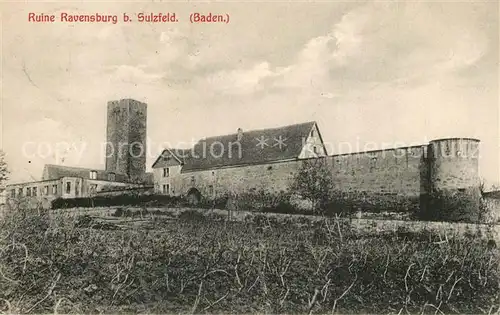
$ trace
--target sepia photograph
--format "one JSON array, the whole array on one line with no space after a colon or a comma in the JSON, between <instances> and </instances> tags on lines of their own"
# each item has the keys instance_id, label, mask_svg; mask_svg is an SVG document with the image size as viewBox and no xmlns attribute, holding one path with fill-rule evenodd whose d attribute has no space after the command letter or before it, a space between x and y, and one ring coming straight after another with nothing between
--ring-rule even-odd
<instances>
[{"instance_id":1,"label":"sepia photograph","mask_svg":"<svg viewBox=\"0 0 500 315\"><path fill-rule=\"evenodd\" d=\"M500 315L500 192L499 2L491 0L435 1L345 1L222 0L218 1L107 1L42 1L0 2L0 314L496 314Z\"/></svg>"}]
</instances>

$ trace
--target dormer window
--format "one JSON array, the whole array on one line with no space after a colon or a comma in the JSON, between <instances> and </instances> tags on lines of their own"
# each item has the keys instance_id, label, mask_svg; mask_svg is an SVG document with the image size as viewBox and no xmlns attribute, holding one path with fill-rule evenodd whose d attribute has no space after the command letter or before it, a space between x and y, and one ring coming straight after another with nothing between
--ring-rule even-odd
<instances>
[{"instance_id":1,"label":"dormer window","mask_svg":"<svg viewBox=\"0 0 500 315\"><path fill-rule=\"evenodd\" d=\"M89 178L94 180L97 179L97 171L90 171Z\"/></svg>"}]
</instances>

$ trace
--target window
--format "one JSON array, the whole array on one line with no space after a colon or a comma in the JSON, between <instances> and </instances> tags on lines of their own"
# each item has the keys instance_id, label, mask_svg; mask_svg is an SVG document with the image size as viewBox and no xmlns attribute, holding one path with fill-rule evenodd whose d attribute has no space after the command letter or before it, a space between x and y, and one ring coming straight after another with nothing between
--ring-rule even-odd
<instances>
[{"instance_id":1,"label":"window","mask_svg":"<svg viewBox=\"0 0 500 315\"><path fill-rule=\"evenodd\" d=\"M111 181L115 181L115 174L113 173L109 173L108 176L108 180Z\"/></svg>"},{"instance_id":2,"label":"window","mask_svg":"<svg viewBox=\"0 0 500 315\"><path fill-rule=\"evenodd\" d=\"M67 194L71 193L71 182L66 182L66 192Z\"/></svg>"},{"instance_id":3,"label":"window","mask_svg":"<svg viewBox=\"0 0 500 315\"><path fill-rule=\"evenodd\" d=\"M311 137L315 137L315 131L314 128L311 132Z\"/></svg>"},{"instance_id":4,"label":"window","mask_svg":"<svg viewBox=\"0 0 500 315\"><path fill-rule=\"evenodd\" d=\"M23 188L18 188L18 195L21 196L23 195Z\"/></svg>"},{"instance_id":5,"label":"window","mask_svg":"<svg viewBox=\"0 0 500 315\"><path fill-rule=\"evenodd\" d=\"M163 185L162 190L163 188L163 194L169 194L169 184L165 184L167 185Z\"/></svg>"},{"instance_id":6,"label":"window","mask_svg":"<svg viewBox=\"0 0 500 315\"><path fill-rule=\"evenodd\" d=\"M97 190L97 184L91 184L88 189L89 194L95 193Z\"/></svg>"},{"instance_id":7,"label":"window","mask_svg":"<svg viewBox=\"0 0 500 315\"><path fill-rule=\"evenodd\" d=\"M49 193L49 186L47 185L45 186L44 187L44 192L43 193L44 195L48 195Z\"/></svg>"},{"instance_id":8,"label":"window","mask_svg":"<svg viewBox=\"0 0 500 315\"><path fill-rule=\"evenodd\" d=\"M37 187L33 187L32 190L32 194L33 196L37 196Z\"/></svg>"},{"instance_id":9,"label":"window","mask_svg":"<svg viewBox=\"0 0 500 315\"><path fill-rule=\"evenodd\" d=\"M169 177L169 168L164 168L163 171L163 177Z\"/></svg>"},{"instance_id":10,"label":"window","mask_svg":"<svg viewBox=\"0 0 500 315\"><path fill-rule=\"evenodd\" d=\"M57 193L57 184L53 184L55 185L52 185L52 194L56 195Z\"/></svg>"},{"instance_id":11,"label":"window","mask_svg":"<svg viewBox=\"0 0 500 315\"><path fill-rule=\"evenodd\" d=\"M313 149L314 154L318 154L318 150L316 146L314 146Z\"/></svg>"},{"instance_id":12,"label":"window","mask_svg":"<svg viewBox=\"0 0 500 315\"><path fill-rule=\"evenodd\" d=\"M16 194L16 193L15 189L12 189L11 192L11 197L14 198Z\"/></svg>"},{"instance_id":13,"label":"window","mask_svg":"<svg viewBox=\"0 0 500 315\"><path fill-rule=\"evenodd\" d=\"M375 169L377 160L377 157L373 157L371 160L370 167L370 171L374 171L372 170Z\"/></svg>"},{"instance_id":14,"label":"window","mask_svg":"<svg viewBox=\"0 0 500 315\"><path fill-rule=\"evenodd\" d=\"M90 171L90 179L97 179L97 171Z\"/></svg>"},{"instance_id":15,"label":"window","mask_svg":"<svg viewBox=\"0 0 500 315\"><path fill-rule=\"evenodd\" d=\"M28 187L26 189L26 196L31 196L31 189L32 188Z\"/></svg>"}]
</instances>

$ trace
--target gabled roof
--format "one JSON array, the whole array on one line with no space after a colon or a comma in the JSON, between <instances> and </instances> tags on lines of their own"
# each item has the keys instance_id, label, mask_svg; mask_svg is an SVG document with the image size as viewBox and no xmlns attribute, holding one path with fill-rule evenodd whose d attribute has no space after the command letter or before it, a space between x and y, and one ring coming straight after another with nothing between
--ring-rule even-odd
<instances>
[{"instance_id":1,"label":"gabled roof","mask_svg":"<svg viewBox=\"0 0 500 315\"><path fill-rule=\"evenodd\" d=\"M314 122L306 122L306 123L284 126L283 127L248 131L243 131L241 141L238 141L238 133L202 139L196 144L191 152L192 156L186 160L181 172L188 172L207 169L231 166L259 164L293 159L297 159L311 130L316 123Z\"/></svg>"},{"instance_id":2,"label":"gabled roof","mask_svg":"<svg viewBox=\"0 0 500 315\"><path fill-rule=\"evenodd\" d=\"M170 155L174 157L179 163L180 165L184 164L186 159L188 159L191 155L191 153L192 149L183 149L165 148L160 155L155 161L152 166L152 168L160 167L164 167L161 164L163 158Z\"/></svg>"},{"instance_id":3,"label":"gabled roof","mask_svg":"<svg viewBox=\"0 0 500 315\"><path fill-rule=\"evenodd\" d=\"M94 170L97 174L97 180L108 180L108 174L112 173L104 170L90 169L91 168L74 167L59 165L50 164L46 164L43 171L42 180L52 180L59 179L63 177L78 177L86 179L90 179L90 172ZM115 174L115 181L120 182L128 182L127 176L122 174Z\"/></svg>"}]
</instances>

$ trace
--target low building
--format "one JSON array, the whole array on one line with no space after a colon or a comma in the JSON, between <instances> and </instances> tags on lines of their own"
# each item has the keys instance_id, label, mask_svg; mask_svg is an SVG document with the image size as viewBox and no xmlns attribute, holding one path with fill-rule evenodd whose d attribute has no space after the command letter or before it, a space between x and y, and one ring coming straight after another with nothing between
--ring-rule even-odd
<instances>
[{"instance_id":1,"label":"low building","mask_svg":"<svg viewBox=\"0 0 500 315\"><path fill-rule=\"evenodd\" d=\"M152 173L147 173L147 181L143 183L130 183L127 176L102 170L47 164L44 168L41 181L37 181L7 185L6 189L7 195L7 203L9 207L24 207L22 206L49 208L53 200L59 198L85 198L92 197L104 191L124 189L139 188L152 184Z\"/></svg>"}]
</instances>

